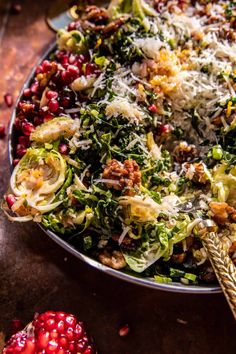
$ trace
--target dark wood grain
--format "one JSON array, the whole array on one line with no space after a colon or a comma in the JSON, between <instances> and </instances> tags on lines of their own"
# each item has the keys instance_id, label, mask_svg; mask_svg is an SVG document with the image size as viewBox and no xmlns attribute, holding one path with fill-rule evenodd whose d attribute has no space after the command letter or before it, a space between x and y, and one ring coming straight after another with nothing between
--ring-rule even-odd
<instances>
[{"instance_id":1,"label":"dark wood grain","mask_svg":"<svg viewBox=\"0 0 236 354\"><path fill-rule=\"evenodd\" d=\"M210 354L235 353L235 325L223 295L185 295L160 292L139 287L114 279L87 266L68 254L48 238L35 224L11 224L1 212L0 217L0 342L10 329L10 321L17 316L27 323L32 317L33 313L50 309L70 311L75 313L87 322L102 354ZM22 12L18 15L7 15L10 1L0 0L0 29L1 33L0 78L0 121L8 122L11 112L3 102L3 93L10 92L16 98L25 79L33 66L55 36L48 29L44 21L44 17L48 1L21 0ZM7 139L0 140L0 192L2 196L7 187L9 179L9 167L7 155ZM130 335L122 339L118 335L119 326L128 322L131 327Z\"/></svg>"}]
</instances>

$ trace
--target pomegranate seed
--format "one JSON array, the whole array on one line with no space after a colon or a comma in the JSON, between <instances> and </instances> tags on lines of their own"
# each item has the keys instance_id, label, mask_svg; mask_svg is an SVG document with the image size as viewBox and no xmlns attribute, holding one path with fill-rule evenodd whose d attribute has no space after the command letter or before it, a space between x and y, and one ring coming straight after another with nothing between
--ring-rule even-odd
<instances>
[{"instance_id":1,"label":"pomegranate seed","mask_svg":"<svg viewBox=\"0 0 236 354\"><path fill-rule=\"evenodd\" d=\"M57 312L56 315L57 320L64 320L66 316L66 313L64 312Z\"/></svg>"},{"instance_id":2,"label":"pomegranate seed","mask_svg":"<svg viewBox=\"0 0 236 354\"><path fill-rule=\"evenodd\" d=\"M161 135L167 134L171 132L171 128L169 124L161 124L158 129L158 133Z\"/></svg>"},{"instance_id":3,"label":"pomegranate seed","mask_svg":"<svg viewBox=\"0 0 236 354\"><path fill-rule=\"evenodd\" d=\"M18 118L16 118L14 122L14 125L17 130L20 130L21 128L22 121Z\"/></svg>"},{"instance_id":4,"label":"pomegranate seed","mask_svg":"<svg viewBox=\"0 0 236 354\"><path fill-rule=\"evenodd\" d=\"M76 29L76 22L71 22L68 26L68 31L71 31Z\"/></svg>"},{"instance_id":5,"label":"pomegranate seed","mask_svg":"<svg viewBox=\"0 0 236 354\"><path fill-rule=\"evenodd\" d=\"M40 332L38 336L38 347L41 349L46 349L47 346L49 342L49 332Z\"/></svg>"},{"instance_id":6,"label":"pomegranate seed","mask_svg":"<svg viewBox=\"0 0 236 354\"><path fill-rule=\"evenodd\" d=\"M48 318L45 322L45 326L46 330L50 331L51 330L55 328L55 324L56 324L55 320L52 318Z\"/></svg>"},{"instance_id":7,"label":"pomegranate seed","mask_svg":"<svg viewBox=\"0 0 236 354\"><path fill-rule=\"evenodd\" d=\"M33 121L35 126L41 125L43 123L43 119L39 117L35 116L37 117L34 117Z\"/></svg>"},{"instance_id":8,"label":"pomegranate seed","mask_svg":"<svg viewBox=\"0 0 236 354\"><path fill-rule=\"evenodd\" d=\"M67 337L63 336L59 339L59 345L63 348L68 349L68 347L69 343Z\"/></svg>"},{"instance_id":9,"label":"pomegranate seed","mask_svg":"<svg viewBox=\"0 0 236 354\"><path fill-rule=\"evenodd\" d=\"M29 137L27 136L21 136L18 138L19 144L20 144L25 147L28 147L29 145Z\"/></svg>"},{"instance_id":10,"label":"pomegranate seed","mask_svg":"<svg viewBox=\"0 0 236 354\"><path fill-rule=\"evenodd\" d=\"M24 134L24 135L29 136L35 129L34 125L32 123L28 122L23 122L22 125L22 130Z\"/></svg>"},{"instance_id":11,"label":"pomegranate seed","mask_svg":"<svg viewBox=\"0 0 236 354\"><path fill-rule=\"evenodd\" d=\"M45 123L53 119L54 117L54 115L50 113L49 113L44 117L43 122Z\"/></svg>"},{"instance_id":12,"label":"pomegranate seed","mask_svg":"<svg viewBox=\"0 0 236 354\"><path fill-rule=\"evenodd\" d=\"M61 59L61 63L64 68L68 68L67 67L69 64L69 60L68 56L64 55Z\"/></svg>"},{"instance_id":13,"label":"pomegranate seed","mask_svg":"<svg viewBox=\"0 0 236 354\"><path fill-rule=\"evenodd\" d=\"M42 73L43 69L43 68L40 64L36 69L36 74Z\"/></svg>"},{"instance_id":14,"label":"pomegranate seed","mask_svg":"<svg viewBox=\"0 0 236 354\"><path fill-rule=\"evenodd\" d=\"M60 102L62 106L62 107L66 108L67 107L71 104L71 100L70 97L66 96L64 96L60 101Z\"/></svg>"},{"instance_id":15,"label":"pomegranate seed","mask_svg":"<svg viewBox=\"0 0 236 354\"><path fill-rule=\"evenodd\" d=\"M157 112L157 108L155 104L151 104L153 105L150 105L148 109L149 109L149 111L153 112L151 113L156 113Z\"/></svg>"},{"instance_id":16,"label":"pomegranate seed","mask_svg":"<svg viewBox=\"0 0 236 354\"><path fill-rule=\"evenodd\" d=\"M65 332L65 334L67 337L69 341L75 340L74 339L74 331L72 327L68 327Z\"/></svg>"},{"instance_id":17,"label":"pomegranate seed","mask_svg":"<svg viewBox=\"0 0 236 354\"><path fill-rule=\"evenodd\" d=\"M77 343L76 348L76 352L78 353L83 352L84 349L86 345L86 342L85 344L82 340L82 342Z\"/></svg>"},{"instance_id":18,"label":"pomegranate seed","mask_svg":"<svg viewBox=\"0 0 236 354\"><path fill-rule=\"evenodd\" d=\"M93 354L93 350L90 346L86 348L83 354Z\"/></svg>"},{"instance_id":19,"label":"pomegranate seed","mask_svg":"<svg viewBox=\"0 0 236 354\"><path fill-rule=\"evenodd\" d=\"M78 57L78 61L81 63L84 63L86 61L86 57L82 54L81 53Z\"/></svg>"},{"instance_id":20,"label":"pomegranate seed","mask_svg":"<svg viewBox=\"0 0 236 354\"><path fill-rule=\"evenodd\" d=\"M6 201L8 205L9 209L11 209L16 200L15 196L12 194L8 194L5 198Z\"/></svg>"},{"instance_id":21,"label":"pomegranate seed","mask_svg":"<svg viewBox=\"0 0 236 354\"><path fill-rule=\"evenodd\" d=\"M56 351L58 347L58 343L54 340L50 340L46 348L46 353L49 354L54 353Z\"/></svg>"},{"instance_id":22,"label":"pomegranate seed","mask_svg":"<svg viewBox=\"0 0 236 354\"><path fill-rule=\"evenodd\" d=\"M20 158L24 156L27 150L25 147L20 144L17 144L16 151L17 158L18 157Z\"/></svg>"},{"instance_id":23,"label":"pomegranate seed","mask_svg":"<svg viewBox=\"0 0 236 354\"><path fill-rule=\"evenodd\" d=\"M12 4L10 9L10 13L14 15L16 15L20 13L22 9L22 6L19 4Z\"/></svg>"},{"instance_id":24,"label":"pomegranate seed","mask_svg":"<svg viewBox=\"0 0 236 354\"><path fill-rule=\"evenodd\" d=\"M61 143L58 148L58 149L60 153L65 155L68 154L69 149L68 145L64 144L65 143Z\"/></svg>"},{"instance_id":25,"label":"pomegranate seed","mask_svg":"<svg viewBox=\"0 0 236 354\"><path fill-rule=\"evenodd\" d=\"M59 106L59 104L57 100L53 99L49 101L48 104L49 110L53 113L54 113L58 110Z\"/></svg>"},{"instance_id":26,"label":"pomegranate seed","mask_svg":"<svg viewBox=\"0 0 236 354\"><path fill-rule=\"evenodd\" d=\"M37 94L39 91L39 84L40 83L36 82L32 84L30 90L31 88L31 92L34 94Z\"/></svg>"},{"instance_id":27,"label":"pomegranate seed","mask_svg":"<svg viewBox=\"0 0 236 354\"><path fill-rule=\"evenodd\" d=\"M49 72L52 70L52 63L47 60L44 60L42 64L42 69L44 73Z\"/></svg>"},{"instance_id":28,"label":"pomegranate seed","mask_svg":"<svg viewBox=\"0 0 236 354\"><path fill-rule=\"evenodd\" d=\"M71 74L71 77L75 78L79 75L79 71L78 67L73 65L69 65L67 68L67 71L70 76Z\"/></svg>"},{"instance_id":29,"label":"pomegranate seed","mask_svg":"<svg viewBox=\"0 0 236 354\"><path fill-rule=\"evenodd\" d=\"M13 165L14 167L19 163L20 159L14 159L13 161Z\"/></svg>"},{"instance_id":30,"label":"pomegranate seed","mask_svg":"<svg viewBox=\"0 0 236 354\"><path fill-rule=\"evenodd\" d=\"M119 336L124 337L128 335L130 331L130 328L128 324L126 324L119 329Z\"/></svg>"},{"instance_id":31,"label":"pomegranate seed","mask_svg":"<svg viewBox=\"0 0 236 354\"><path fill-rule=\"evenodd\" d=\"M77 63L77 55L74 54L70 54L69 58L68 59L69 64L75 65L74 64L76 61Z\"/></svg>"},{"instance_id":32,"label":"pomegranate seed","mask_svg":"<svg viewBox=\"0 0 236 354\"><path fill-rule=\"evenodd\" d=\"M10 93L6 93L4 96L4 98L5 102L8 107L12 107L13 103L13 98L11 94Z\"/></svg>"},{"instance_id":33,"label":"pomegranate seed","mask_svg":"<svg viewBox=\"0 0 236 354\"><path fill-rule=\"evenodd\" d=\"M30 88L26 88L25 90L24 88L23 95L26 97L31 97L31 93L32 93Z\"/></svg>"},{"instance_id":34,"label":"pomegranate seed","mask_svg":"<svg viewBox=\"0 0 236 354\"><path fill-rule=\"evenodd\" d=\"M69 345L68 349L72 354L74 352L75 348L75 343L71 342Z\"/></svg>"},{"instance_id":35,"label":"pomegranate seed","mask_svg":"<svg viewBox=\"0 0 236 354\"><path fill-rule=\"evenodd\" d=\"M89 63L86 65L85 74L87 76L88 76L94 73L95 69L97 68L95 64L91 63Z\"/></svg>"},{"instance_id":36,"label":"pomegranate seed","mask_svg":"<svg viewBox=\"0 0 236 354\"><path fill-rule=\"evenodd\" d=\"M1 123L0 124L0 138L3 138L5 135L5 125Z\"/></svg>"},{"instance_id":37,"label":"pomegranate seed","mask_svg":"<svg viewBox=\"0 0 236 354\"><path fill-rule=\"evenodd\" d=\"M58 97L58 93L55 91L50 90L46 92L46 98L50 100L52 99L56 99Z\"/></svg>"},{"instance_id":38,"label":"pomegranate seed","mask_svg":"<svg viewBox=\"0 0 236 354\"><path fill-rule=\"evenodd\" d=\"M74 79L70 73L66 71L63 71L61 74L61 78L64 85L68 85L72 83L74 80Z\"/></svg>"},{"instance_id":39,"label":"pomegranate seed","mask_svg":"<svg viewBox=\"0 0 236 354\"><path fill-rule=\"evenodd\" d=\"M19 319L13 319L11 322L12 333L14 334L15 333L19 331L24 328L22 321Z\"/></svg>"},{"instance_id":40,"label":"pomegranate seed","mask_svg":"<svg viewBox=\"0 0 236 354\"><path fill-rule=\"evenodd\" d=\"M57 352L57 354L66 354L65 350L62 348L60 348Z\"/></svg>"},{"instance_id":41,"label":"pomegranate seed","mask_svg":"<svg viewBox=\"0 0 236 354\"><path fill-rule=\"evenodd\" d=\"M55 339L59 338L59 334L56 328L54 329L50 332L50 338Z\"/></svg>"},{"instance_id":42,"label":"pomegranate seed","mask_svg":"<svg viewBox=\"0 0 236 354\"><path fill-rule=\"evenodd\" d=\"M66 317L65 320L66 325L70 327L74 328L77 322L76 318L72 315L70 315Z\"/></svg>"},{"instance_id":43,"label":"pomegranate seed","mask_svg":"<svg viewBox=\"0 0 236 354\"><path fill-rule=\"evenodd\" d=\"M83 330L82 326L80 324L76 324L74 331L75 336L75 340L76 338L77 340L81 338L84 333ZM76 202L77 204L77 199ZM76 199L75 197L74 199Z\"/></svg>"}]
</instances>

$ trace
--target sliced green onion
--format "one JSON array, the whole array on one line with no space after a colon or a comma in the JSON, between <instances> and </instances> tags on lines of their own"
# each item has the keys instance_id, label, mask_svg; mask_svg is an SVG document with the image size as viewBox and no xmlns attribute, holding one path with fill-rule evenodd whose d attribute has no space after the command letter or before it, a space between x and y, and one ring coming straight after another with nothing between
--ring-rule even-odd
<instances>
[{"instance_id":1,"label":"sliced green onion","mask_svg":"<svg viewBox=\"0 0 236 354\"><path fill-rule=\"evenodd\" d=\"M184 277L185 273L184 271L178 269L172 268L170 268L170 276L176 278Z\"/></svg>"},{"instance_id":2,"label":"sliced green onion","mask_svg":"<svg viewBox=\"0 0 236 354\"><path fill-rule=\"evenodd\" d=\"M184 278L189 280L193 282L195 282L197 277L195 274L189 273L185 273Z\"/></svg>"},{"instance_id":3,"label":"sliced green onion","mask_svg":"<svg viewBox=\"0 0 236 354\"><path fill-rule=\"evenodd\" d=\"M163 283L167 283L172 282L172 279L171 278L157 275L154 275L154 279L156 282Z\"/></svg>"},{"instance_id":4,"label":"sliced green onion","mask_svg":"<svg viewBox=\"0 0 236 354\"><path fill-rule=\"evenodd\" d=\"M213 159L217 160L221 160L223 156L223 151L221 147L222 146L216 145L218 146L214 146L212 149L212 155Z\"/></svg>"}]
</instances>

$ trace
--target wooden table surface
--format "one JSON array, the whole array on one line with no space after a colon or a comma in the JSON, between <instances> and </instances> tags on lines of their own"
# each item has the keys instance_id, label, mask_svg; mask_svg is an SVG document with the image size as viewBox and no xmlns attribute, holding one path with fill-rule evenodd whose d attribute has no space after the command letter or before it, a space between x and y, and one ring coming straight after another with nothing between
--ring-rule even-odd
<instances>
[{"instance_id":1,"label":"wooden table surface","mask_svg":"<svg viewBox=\"0 0 236 354\"><path fill-rule=\"evenodd\" d=\"M236 353L235 323L222 295L186 295L162 292L143 288L120 281L89 267L72 256L51 241L35 224L11 224L1 212L0 217L0 343L3 343L4 337L9 331L12 318L19 318L26 322L30 320L35 312L39 312L49 309L69 311L76 314L86 321L94 336L101 354L210 354ZM8 12L12 1L0 0L0 122L8 123L12 111L4 104L3 95L9 91L15 99L25 79L34 65L53 39L54 35L47 27L44 21L47 1L37 1L27 0L21 1L22 11L17 15L12 15ZM0 140L0 198L7 189L9 178L9 166L7 154L7 138ZM129 322L131 330L127 337L121 339L118 334L119 326Z\"/></svg>"}]
</instances>

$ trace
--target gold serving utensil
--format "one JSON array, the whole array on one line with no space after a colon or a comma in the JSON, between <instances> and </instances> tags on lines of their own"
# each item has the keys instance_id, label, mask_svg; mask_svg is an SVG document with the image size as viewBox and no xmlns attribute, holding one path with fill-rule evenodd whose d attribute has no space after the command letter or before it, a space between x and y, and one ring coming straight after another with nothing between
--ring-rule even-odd
<instances>
[{"instance_id":1,"label":"gold serving utensil","mask_svg":"<svg viewBox=\"0 0 236 354\"><path fill-rule=\"evenodd\" d=\"M211 220L205 220L200 224L201 230L201 239L204 247L207 253L209 259L215 272L217 278L236 321L236 268L229 256L227 247L224 246L217 232L215 223Z\"/></svg>"},{"instance_id":2,"label":"gold serving utensil","mask_svg":"<svg viewBox=\"0 0 236 354\"><path fill-rule=\"evenodd\" d=\"M60 29L66 27L70 22L74 20L78 20L82 11L87 5L96 4L96 6L105 6L107 2L103 0L97 1L86 0L84 1L79 0L75 1L68 1L56 0L52 2L48 8L46 15L46 23L48 24L49 28L56 32Z\"/></svg>"}]
</instances>

